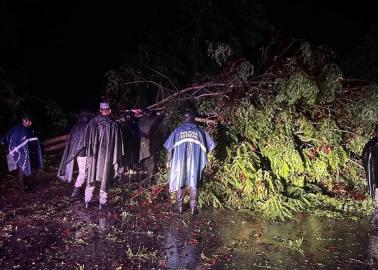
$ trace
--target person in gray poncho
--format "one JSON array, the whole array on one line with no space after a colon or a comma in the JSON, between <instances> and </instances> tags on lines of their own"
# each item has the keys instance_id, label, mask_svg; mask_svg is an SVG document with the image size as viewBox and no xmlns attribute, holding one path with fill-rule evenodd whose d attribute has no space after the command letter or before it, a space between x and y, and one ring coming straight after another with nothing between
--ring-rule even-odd
<instances>
[{"instance_id":1,"label":"person in gray poncho","mask_svg":"<svg viewBox=\"0 0 378 270\"><path fill-rule=\"evenodd\" d=\"M70 183L73 177L74 161L76 160L78 167L79 171L74 185L74 189L71 196L74 197L78 196L81 188L85 180L86 176L86 150L84 146L84 137L88 123L93 116L93 114L82 110L79 114L78 119L75 125L71 128L68 140L63 154L58 172L58 177L63 181Z\"/></svg>"},{"instance_id":2,"label":"person in gray poncho","mask_svg":"<svg viewBox=\"0 0 378 270\"><path fill-rule=\"evenodd\" d=\"M116 174L123 155L124 150L121 129L118 124L111 117L111 109L109 103L103 102L100 105L100 114L91 119L88 125L85 136L85 144L87 158L86 162L87 178L87 183L85 191L85 200L86 208L88 207L88 203L92 200L93 193L96 186L99 186L99 209L103 208L107 202L107 187L113 179Z\"/></svg>"}]
</instances>

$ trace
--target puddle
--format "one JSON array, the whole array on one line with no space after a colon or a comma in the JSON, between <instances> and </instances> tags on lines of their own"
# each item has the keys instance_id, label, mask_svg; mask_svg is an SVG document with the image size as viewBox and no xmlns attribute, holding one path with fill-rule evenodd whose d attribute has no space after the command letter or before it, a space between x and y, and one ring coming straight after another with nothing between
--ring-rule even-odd
<instances>
[{"instance_id":1,"label":"puddle","mask_svg":"<svg viewBox=\"0 0 378 270\"><path fill-rule=\"evenodd\" d=\"M357 221L324 218L308 215L302 215L291 221L280 223L273 223L233 213L218 213L213 211L206 214L211 217L214 223L218 225L219 235L224 248L228 249L232 259L221 268L226 269L258 269L262 268L269 269L375 269L378 258L378 231L373 231L367 218L363 220Z\"/></svg>"}]
</instances>

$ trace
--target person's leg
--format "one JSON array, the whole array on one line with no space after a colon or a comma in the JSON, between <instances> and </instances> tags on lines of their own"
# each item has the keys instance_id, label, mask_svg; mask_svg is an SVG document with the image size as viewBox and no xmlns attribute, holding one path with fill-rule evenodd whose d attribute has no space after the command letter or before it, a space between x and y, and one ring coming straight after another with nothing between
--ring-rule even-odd
<instances>
[{"instance_id":1,"label":"person's leg","mask_svg":"<svg viewBox=\"0 0 378 270\"><path fill-rule=\"evenodd\" d=\"M75 183L74 188L72 195L72 197L75 197L79 195L80 188L81 188L85 180L86 174L86 170L85 172L86 166L86 157L77 157L76 160L78 164L79 172Z\"/></svg>"},{"instance_id":2,"label":"person's leg","mask_svg":"<svg viewBox=\"0 0 378 270\"><path fill-rule=\"evenodd\" d=\"M88 208L88 205L91 200L92 200L93 192L95 187L93 186L87 185L85 191L85 197L84 199L86 208Z\"/></svg>"},{"instance_id":3,"label":"person's leg","mask_svg":"<svg viewBox=\"0 0 378 270\"><path fill-rule=\"evenodd\" d=\"M19 188L20 192L25 192L25 175L22 169L23 168L18 168L18 174Z\"/></svg>"},{"instance_id":4,"label":"person's leg","mask_svg":"<svg viewBox=\"0 0 378 270\"><path fill-rule=\"evenodd\" d=\"M375 212L371 221L371 222L374 226L378 226L378 188L375 188L374 194L374 198Z\"/></svg>"},{"instance_id":5,"label":"person's leg","mask_svg":"<svg viewBox=\"0 0 378 270\"><path fill-rule=\"evenodd\" d=\"M198 189L196 188L191 188L190 191L190 202L191 214L193 215L197 213L197 203L198 193Z\"/></svg>"},{"instance_id":6,"label":"person's leg","mask_svg":"<svg viewBox=\"0 0 378 270\"><path fill-rule=\"evenodd\" d=\"M176 191L176 200L178 214L179 213L181 214L183 211L183 203L185 192L185 188L181 188Z\"/></svg>"},{"instance_id":7,"label":"person's leg","mask_svg":"<svg viewBox=\"0 0 378 270\"><path fill-rule=\"evenodd\" d=\"M146 158L145 163L145 168L147 172L148 177L150 177L154 174L155 168L155 159L153 155L149 156L151 157Z\"/></svg>"},{"instance_id":8,"label":"person's leg","mask_svg":"<svg viewBox=\"0 0 378 270\"><path fill-rule=\"evenodd\" d=\"M106 209L107 205L108 194L107 191L108 181L105 180L101 182L99 193L99 210L104 209Z\"/></svg>"},{"instance_id":9,"label":"person's leg","mask_svg":"<svg viewBox=\"0 0 378 270\"><path fill-rule=\"evenodd\" d=\"M104 208L107 204L107 200L108 196L107 192L104 190L100 189L99 196L99 208L100 210Z\"/></svg>"},{"instance_id":10,"label":"person's leg","mask_svg":"<svg viewBox=\"0 0 378 270\"><path fill-rule=\"evenodd\" d=\"M375 188L374 196L374 200L375 208L378 209L378 188Z\"/></svg>"}]
</instances>

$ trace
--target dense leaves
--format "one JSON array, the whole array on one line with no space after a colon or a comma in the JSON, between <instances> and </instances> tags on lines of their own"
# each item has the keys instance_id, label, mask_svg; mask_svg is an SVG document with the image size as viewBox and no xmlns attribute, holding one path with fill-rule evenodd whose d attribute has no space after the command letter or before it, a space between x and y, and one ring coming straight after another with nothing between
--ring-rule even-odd
<instances>
[{"instance_id":1,"label":"dense leaves","mask_svg":"<svg viewBox=\"0 0 378 270\"><path fill-rule=\"evenodd\" d=\"M295 212L306 211L331 211L335 214L359 215L371 212L372 204L365 191L366 183L365 176L360 160L362 148L370 136L371 128L377 117L375 106L375 86L353 87L344 86L342 74L337 65L327 61L327 54L323 59L317 49L318 54L313 63L295 50L290 62L275 63L269 74L251 74L246 78L235 80L239 73L235 71L232 76L221 75L206 84L213 84L222 82L224 86L217 87L205 100L197 98L200 93L192 91L188 95L200 114L218 120L219 124L216 128L208 123L209 129L217 139L218 146L210 161L205 177L205 183L200 196L200 204L241 210L260 215L271 220L292 218ZM172 100L163 100L164 108L172 128L178 121L173 119L184 105L185 93ZM241 70L233 66L232 71Z\"/></svg>"}]
</instances>

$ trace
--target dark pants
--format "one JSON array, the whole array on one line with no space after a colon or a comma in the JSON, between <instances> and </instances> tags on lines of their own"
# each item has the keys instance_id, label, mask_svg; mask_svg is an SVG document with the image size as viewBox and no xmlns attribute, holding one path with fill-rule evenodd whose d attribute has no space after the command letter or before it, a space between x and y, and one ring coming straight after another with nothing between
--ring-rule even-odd
<instances>
[{"instance_id":1,"label":"dark pants","mask_svg":"<svg viewBox=\"0 0 378 270\"><path fill-rule=\"evenodd\" d=\"M155 174L155 157L152 155L146 158L142 161L143 167L146 171L148 176L150 177Z\"/></svg>"},{"instance_id":2,"label":"dark pants","mask_svg":"<svg viewBox=\"0 0 378 270\"><path fill-rule=\"evenodd\" d=\"M26 177L22 169L20 168L18 168L18 174L19 188L20 192L24 192L25 191L26 181Z\"/></svg>"},{"instance_id":3,"label":"dark pants","mask_svg":"<svg viewBox=\"0 0 378 270\"><path fill-rule=\"evenodd\" d=\"M23 192L28 191L32 189L32 176L26 176L22 169L20 168L18 168L18 174L19 188L20 192Z\"/></svg>"}]
</instances>

